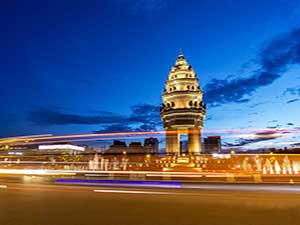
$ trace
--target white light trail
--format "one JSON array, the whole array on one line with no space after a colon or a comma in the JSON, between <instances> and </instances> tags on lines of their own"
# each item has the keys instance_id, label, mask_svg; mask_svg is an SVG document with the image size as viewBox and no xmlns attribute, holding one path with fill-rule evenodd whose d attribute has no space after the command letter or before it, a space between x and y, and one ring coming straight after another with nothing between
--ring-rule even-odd
<instances>
[{"instance_id":1,"label":"white light trail","mask_svg":"<svg viewBox=\"0 0 300 225\"><path fill-rule=\"evenodd\" d=\"M7 188L7 185L0 185L0 188L4 188L3 189Z\"/></svg>"},{"instance_id":2,"label":"white light trail","mask_svg":"<svg viewBox=\"0 0 300 225\"><path fill-rule=\"evenodd\" d=\"M76 173L74 172L68 172L62 171L56 170L58 171L52 170L45 170L37 169L39 170L31 169L0 169L0 174L8 174L25 175L76 175Z\"/></svg>"},{"instance_id":3,"label":"white light trail","mask_svg":"<svg viewBox=\"0 0 300 225\"><path fill-rule=\"evenodd\" d=\"M241 185L237 184L233 185L221 184L212 185L214 184L186 184L185 183L184 188L193 189L212 190L218 190L237 191L251 191L255 192L259 191L274 192L278 191L281 192L295 192L299 193L300 191L300 187L296 186L292 186L272 185L260 185L254 184L250 185L244 184Z\"/></svg>"},{"instance_id":4,"label":"white light trail","mask_svg":"<svg viewBox=\"0 0 300 225\"><path fill-rule=\"evenodd\" d=\"M165 195L170 194L175 194L177 193L167 192L161 192L145 191L137 191L121 190L114 190L100 189L96 189L98 190L94 190L94 192L99 193L113 193L130 194L158 194L160 195L167 194Z\"/></svg>"}]
</instances>

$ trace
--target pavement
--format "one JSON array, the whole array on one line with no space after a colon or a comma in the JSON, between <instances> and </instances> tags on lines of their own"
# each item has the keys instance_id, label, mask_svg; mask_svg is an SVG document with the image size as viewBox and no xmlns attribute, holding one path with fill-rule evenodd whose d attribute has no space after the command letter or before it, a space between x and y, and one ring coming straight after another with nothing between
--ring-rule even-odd
<instances>
[{"instance_id":1,"label":"pavement","mask_svg":"<svg viewBox=\"0 0 300 225\"><path fill-rule=\"evenodd\" d=\"M295 185L276 185L206 184L198 184L192 187L178 188L107 187L97 186L54 185L33 183L6 183L2 180L0 184L0 225L58 225L62 224L81 225L101 224L106 225L166 225L170 224L181 225L196 225L200 224L213 225L221 224L226 225L276 225L300 225L300 187Z\"/></svg>"}]
</instances>

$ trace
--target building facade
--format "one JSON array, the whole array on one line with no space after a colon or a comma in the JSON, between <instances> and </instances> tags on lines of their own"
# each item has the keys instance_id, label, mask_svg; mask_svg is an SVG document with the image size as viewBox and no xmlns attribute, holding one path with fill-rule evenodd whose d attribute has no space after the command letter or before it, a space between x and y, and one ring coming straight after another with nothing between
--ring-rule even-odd
<instances>
[{"instance_id":1,"label":"building facade","mask_svg":"<svg viewBox=\"0 0 300 225\"><path fill-rule=\"evenodd\" d=\"M150 153L158 153L159 149L159 142L157 138L149 137L151 138L146 138L144 141L144 146L145 152Z\"/></svg>"},{"instance_id":2,"label":"building facade","mask_svg":"<svg viewBox=\"0 0 300 225\"><path fill-rule=\"evenodd\" d=\"M142 145L142 142L140 142L134 141L129 143L127 147L127 145L125 141L114 140L112 145L106 151L106 153L111 154L139 154L158 153L158 150L159 142L157 138L153 138L152 137L144 139L144 145Z\"/></svg>"},{"instance_id":3,"label":"building facade","mask_svg":"<svg viewBox=\"0 0 300 225\"><path fill-rule=\"evenodd\" d=\"M186 60L183 54L179 54L175 64L172 68L165 83L165 88L162 97L163 102L160 113L166 133L166 150L167 154L180 154L180 134L188 134L188 153L193 154L200 154L202 150L201 143L201 132L206 111L206 107L202 100L202 91L199 85L199 81L195 72Z\"/></svg>"}]
</instances>

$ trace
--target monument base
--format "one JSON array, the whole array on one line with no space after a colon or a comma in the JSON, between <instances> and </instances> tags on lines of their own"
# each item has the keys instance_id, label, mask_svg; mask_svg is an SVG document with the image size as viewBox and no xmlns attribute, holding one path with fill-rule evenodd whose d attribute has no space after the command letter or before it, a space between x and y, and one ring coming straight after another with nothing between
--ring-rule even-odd
<instances>
[{"instance_id":1,"label":"monument base","mask_svg":"<svg viewBox=\"0 0 300 225\"><path fill-rule=\"evenodd\" d=\"M201 172L202 170L203 169L199 166L201 165L194 162L193 162L189 156L177 156L179 157L173 156L175 157L168 158L168 157L163 159L163 161L165 161L163 169L163 171L182 172Z\"/></svg>"}]
</instances>

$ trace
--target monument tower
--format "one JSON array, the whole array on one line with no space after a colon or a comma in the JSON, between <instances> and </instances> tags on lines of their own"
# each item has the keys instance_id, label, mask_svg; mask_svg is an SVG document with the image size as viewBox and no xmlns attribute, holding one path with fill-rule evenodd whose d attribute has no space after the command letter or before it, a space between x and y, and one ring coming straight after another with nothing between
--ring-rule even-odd
<instances>
[{"instance_id":1,"label":"monument tower","mask_svg":"<svg viewBox=\"0 0 300 225\"><path fill-rule=\"evenodd\" d=\"M165 88L162 97L163 103L160 112L161 118L163 122L166 133L166 150L167 154L180 154L180 134L188 134L188 150L189 154L200 154L202 150L201 143L201 132L203 125L203 121L205 117L206 107L202 100L202 91L199 85L199 82L195 72L185 59L182 53L180 53L175 64L172 68L165 83Z\"/></svg>"}]
</instances>

